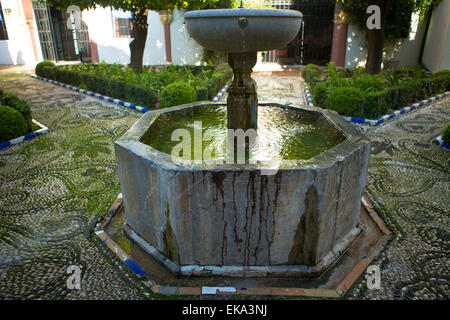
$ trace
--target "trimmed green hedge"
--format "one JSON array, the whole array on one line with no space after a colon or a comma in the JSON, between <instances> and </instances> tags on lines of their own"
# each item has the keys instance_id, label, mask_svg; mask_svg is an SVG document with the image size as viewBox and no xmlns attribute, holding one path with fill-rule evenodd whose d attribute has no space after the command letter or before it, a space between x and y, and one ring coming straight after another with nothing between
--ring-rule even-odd
<instances>
[{"instance_id":1,"label":"trimmed green hedge","mask_svg":"<svg viewBox=\"0 0 450 320\"><path fill-rule=\"evenodd\" d=\"M443 133L442 138L446 143L450 145L450 124L448 124L445 129Z\"/></svg>"},{"instance_id":2,"label":"trimmed green hedge","mask_svg":"<svg viewBox=\"0 0 450 320\"><path fill-rule=\"evenodd\" d=\"M27 127L27 122L23 116L16 110L8 106L0 105L0 142L2 142L13 139L26 134L28 132Z\"/></svg>"},{"instance_id":3,"label":"trimmed green hedge","mask_svg":"<svg viewBox=\"0 0 450 320\"><path fill-rule=\"evenodd\" d=\"M44 69L46 67L55 67L55 65L53 62L45 60L41 62L36 65L35 70L36 75L44 77L47 77L45 72Z\"/></svg>"},{"instance_id":4,"label":"trimmed green hedge","mask_svg":"<svg viewBox=\"0 0 450 320\"><path fill-rule=\"evenodd\" d=\"M326 71L326 79L321 80L318 75L318 67L314 65L307 66L302 70L302 74L311 88L314 104L319 107L332 109L346 115L374 119L416 102L442 93L450 90L450 70L444 70L431 75L422 69L395 69L375 75L365 74L362 69L357 69L352 72L337 69L334 64L328 63ZM361 93L362 97L362 105L351 106L358 101ZM357 89L360 94L353 90L347 89Z\"/></svg>"},{"instance_id":5,"label":"trimmed green hedge","mask_svg":"<svg viewBox=\"0 0 450 320\"><path fill-rule=\"evenodd\" d=\"M193 102L197 100L196 91L189 85L185 83L174 83L169 85L161 92L160 105L162 108L174 106Z\"/></svg>"},{"instance_id":6,"label":"trimmed green hedge","mask_svg":"<svg viewBox=\"0 0 450 320\"><path fill-rule=\"evenodd\" d=\"M339 87L332 91L331 91L328 97L327 106L329 109L334 110L341 114L349 116L356 115L361 115L361 111L363 106L364 99L364 95L359 89L348 87Z\"/></svg>"},{"instance_id":7,"label":"trimmed green hedge","mask_svg":"<svg viewBox=\"0 0 450 320\"><path fill-rule=\"evenodd\" d=\"M118 99L125 100L137 105L146 106L154 106L157 102L157 93L153 89L140 87L134 85L126 82L98 77L94 76L89 73L72 71L56 67L44 66L41 70L41 76L55 80L66 84L75 86Z\"/></svg>"},{"instance_id":8,"label":"trimmed green hedge","mask_svg":"<svg viewBox=\"0 0 450 320\"><path fill-rule=\"evenodd\" d=\"M141 74L136 75L125 66L118 65L96 64L82 64L70 66L55 66L54 64L43 61L36 68L37 75L82 88L98 93L146 107L154 107L158 101L158 95L165 88L172 83L181 82L186 83L195 88L194 91L197 100L211 100L216 94L227 82L233 76L230 68L226 66L218 66L214 71L213 67L185 66L172 66L157 72L153 70L147 70ZM177 77L183 77L179 80ZM198 79L196 75L200 75Z\"/></svg>"},{"instance_id":9,"label":"trimmed green hedge","mask_svg":"<svg viewBox=\"0 0 450 320\"><path fill-rule=\"evenodd\" d=\"M30 132L32 131L32 118L30 106L28 105L27 101L20 99L16 96L11 94L3 94L1 98L1 104L4 105L8 106L13 109L17 111L22 115L25 120L27 125L26 127L29 133Z\"/></svg>"}]
</instances>

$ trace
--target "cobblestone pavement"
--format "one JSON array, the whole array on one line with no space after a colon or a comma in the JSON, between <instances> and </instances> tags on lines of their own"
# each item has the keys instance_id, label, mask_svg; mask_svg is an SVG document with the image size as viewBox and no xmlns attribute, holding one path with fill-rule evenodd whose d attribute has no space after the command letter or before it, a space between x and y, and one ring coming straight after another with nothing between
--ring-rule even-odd
<instances>
[{"instance_id":1,"label":"cobblestone pavement","mask_svg":"<svg viewBox=\"0 0 450 320\"><path fill-rule=\"evenodd\" d=\"M26 143L22 143L0 151L0 299L133 299L145 297L139 283L126 272L126 267L95 237L90 237L89 227L96 223L96 216L106 213L120 190L112 144L120 136L137 120L140 114L107 103L20 75L11 75L7 77L0 75L0 85L5 91L26 99L31 105L34 118L49 127L50 133ZM81 266L82 277L81 290L68 290L66 283L68 277L67 268L71 265Z\"/></svg>"},{"instance_id":2,"label":"cobblestone pavement","mask_svg":"<svg viewBox=\"0 0 450 320\"><path fill-rule=\"evenodd\" d=\"M302 105L306 105L303 87L303 80L299 77L274 76L258 75L252 75L257 84L258 100L262 102L276 102L288 104Z\"/></svg>"},{"instance_id":3,"label":"cobblestone pavement","mask_svg":"<svg viewBox=\"0 0 450 320\"><path fill-rule=\"evenodd\" d=\"M381 288L376 290L368 290L362 277L348 296L361 299L449 299L450 295L449 283L450 275L449 269L450 261L450 202L449 198L450 166L450 152L430 142L442 132L444 125L450 122L450 99L446 98L422 109L405 115L386 124L369 129L365 133L373 143L367 183L365 194L374 206L395 236L379 256L372 264L381 267Z\"/></svg>"},{"instance_id":4,"label":"cobblestone pavement","mask_svg":"<svg viewBox=\"0 0 450 320\"><path fill-rule=\"evenodd\" d=\"M139 117L138 113L26 77L15 75L7 77L0 75L0 87L30 101L36 119L50 128L50 134L0 151L0 299L28 298L43 299L132 299L147 297L148 293L135 279L126 272L126 268L94 237L90 237L89 228L96 223L96 218L106 212L120 189L113 152L112 142L124 133ZM373 143L366 194L395 236L374 262L381 270L381 290L368 290L363 276L346 296L351 299L449 299L449 189L450 171L449 152L430 143L440 132L445 123L450 122L449 109L450 99L446 99L365 132ZM256 76L261 99L302 104L303 93L298 93L302 82L291 78ZM67 268L70 264L83 266L81 290L66 290Z\"/></svg>"}]
</instances>

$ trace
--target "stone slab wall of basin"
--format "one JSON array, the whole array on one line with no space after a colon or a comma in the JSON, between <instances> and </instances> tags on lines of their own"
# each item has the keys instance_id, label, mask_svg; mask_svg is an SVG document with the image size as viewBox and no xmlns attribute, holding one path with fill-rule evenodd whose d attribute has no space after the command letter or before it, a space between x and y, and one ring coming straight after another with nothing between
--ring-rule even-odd
<instances>
[{"instance_id":1,"label":"stone slab wall of basin","mask_svg":"<svg viewBox=\"0 0 450 320\"><path fill-rule=\"evenodd\" d=\"M184 165L173 162L170 156L140 142L143 135L150 129L153 121L163 113L205 107L213 103L195 103L146 113L125 135L114 143L127 221L125 231L160 262L171 270L184 275L199 275L214 274L236 276L316 276L337 259L339 255L360 232L358 224L362 191L365 185L371 143L333 111L311 107L279 106L327 118L330 125L343 134L347 138L334 147L306 161L280 161L278 172L274 175L261 175L259 166L244 165L204 167L198 164Z\"/></svg>"}]
</instances>

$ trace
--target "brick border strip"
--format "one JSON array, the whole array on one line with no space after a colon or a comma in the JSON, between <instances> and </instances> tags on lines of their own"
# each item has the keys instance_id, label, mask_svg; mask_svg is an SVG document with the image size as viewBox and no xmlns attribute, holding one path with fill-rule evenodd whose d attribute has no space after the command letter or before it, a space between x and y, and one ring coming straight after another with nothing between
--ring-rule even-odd
<instances>
[{"instance_id":1,"label":"brick border strip","mask_svg":"<svg viewBox=\"0 0 450 320\"><path fill-rule=\"evenodd\" d=\"M437 137L433 140L433 141L437 143L439 146L448 150L450 150L450 145L442 139L442 135L441 135Z\"/></svg>"},{"instance_id":2,"label":"brick border strip","mask_svg":"<svg viewBox=\"0 0 450 320\"><path fill-rule=\"evenodd\" d=\"M230 83L227 83L217 94L212 100L212 102L216 102L219 101L219 100L228 89L230 85Z\"/></svg>"},{"instance_id":3,"label":"brick border strip","mask_svg":"<svg viewBox=\"0 0 450 320\"><path fill-rule=\"evenodd\" d=\"M394 112L390 114L384 115L374 120L370 119L354 117L350 117L344 116L343 117L346 121L373 126L379 125L386 122L391 119L420 108L437 100L439 100L445 97L450 96L450 90L441 94L421 101L410 105ZM305 84L304 88L305 94L307 98L307 102L309 106L313 106L313 101L312 103L310 92Z\"/></svg>"},{"instance_id":4,"label":"brick border strip","mask_svg":"<svg viewBox=\"0 0 450 320\"><path fill-rule=\"evenodd\" d=\"M20 137L6 141L0 143L0 150L21 142L26 141L33 139L33 138L43 134L48 133L49 129L45 126L37 121L33 119L32 118L32 122L42 128L40 129L32 132Z\"/></svg>"}]
</instances>

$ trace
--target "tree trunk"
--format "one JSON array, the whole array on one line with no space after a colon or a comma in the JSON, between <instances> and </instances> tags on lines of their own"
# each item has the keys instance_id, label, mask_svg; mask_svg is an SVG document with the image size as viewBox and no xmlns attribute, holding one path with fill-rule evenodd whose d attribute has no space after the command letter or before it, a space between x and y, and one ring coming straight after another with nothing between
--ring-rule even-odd
<instances>
[{"instance_id":1,"label":"tree trunk","mask_svg":"<svg viewBox=\"0 0 450 320\"><path fill-rule=\"evenodd\" d=\"M383 61L383 53L385 37L384 30L386 23L388 12L392 5L392 0L379 0L374 3L380 7L381 18L380 19L381 25L381 29L367 29L366 38L368 43L367 48L367 60L365 69L366 73L373 74L378 74L381 70L381 65Z\"/></svg>"},{"instance_id":2,"label":"tree trunk","mask_svg":"<svg viewBox=\"0 0 450 320\"><path fill-rule=\"evenodd\" d=\"M142 72L144 50L146 42L148 29L147 18L147 10L137 9L136 11L132 11L133 17L133 31L134 37L133 41L129 45L131 54L130 57L130 67L137 73Z\"/></svg>"},{"instance_id":3,"label":"tree trunk","mask_svg":"<svg viewBox=\"0 0 450 320\"><path fill-rule=\"evenodd\" d=\"M366 73L373 74L378 74L381 70L381 64L383 60L383 55L384 41L385 37L382 29L374 29L372 30L367 30L367 39L368 43L367 52L367 60L365 68Z\"/></svg>"}]
</instances>

